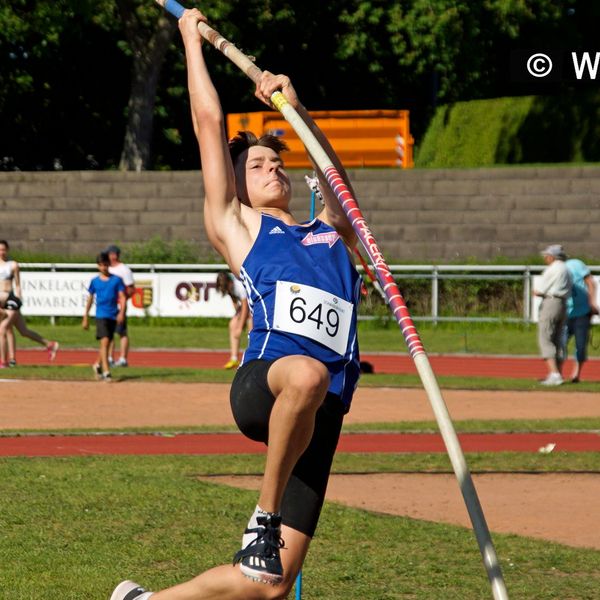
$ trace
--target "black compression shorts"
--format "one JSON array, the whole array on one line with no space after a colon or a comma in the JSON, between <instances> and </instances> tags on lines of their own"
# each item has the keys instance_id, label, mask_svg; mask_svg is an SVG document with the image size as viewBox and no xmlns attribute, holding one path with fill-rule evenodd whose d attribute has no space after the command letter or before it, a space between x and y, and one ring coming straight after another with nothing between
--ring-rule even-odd
<instances>
[{"instance_id":1,"label":"black compression shorts","mask_svg":"<svg viewBox=\"0 0 600 600\"><path fill-rule=\"evenodd\" d=\"M283 524L312 537L316 528L325 496L331 466L339 438L345 411L343 403L337 395L328 393L316 415L314 432L310 444L295 466L283 496L281 511ZM234 419L243 434L256 441L268 442L268 425L270 415L275 399L267 383L267 373L274 361L252 360L238 369L231 388L230 399Z\"/></svg>"},{"instance_id":2,"label":"black compression shorts","mask_svg":"<svg viewBox=\"0 0 600 600\"><path fill-rule=\"evenodd\" d=\"M10 291L6 300L4 304L4 308L8 310L19 311L22 306L22 300L15 295L13 291Z\"/></svg>"}]
</instances>

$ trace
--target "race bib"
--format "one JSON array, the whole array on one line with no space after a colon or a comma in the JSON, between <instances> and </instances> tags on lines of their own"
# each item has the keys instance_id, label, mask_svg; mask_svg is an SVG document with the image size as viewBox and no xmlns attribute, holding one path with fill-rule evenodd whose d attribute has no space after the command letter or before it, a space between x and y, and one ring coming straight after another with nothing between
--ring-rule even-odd
<instances>
[{"instance_id":1,"label":"race bib","mask_svg":"<svg viewBox=\"0 0 600 600\"><path fill-rule=\"evenodd\" d=\"M304 336L324 345L343 356L346 351L353 313L353 304L319 288L287 281L277 281L274 317L274 329Z\"/></svg>"}]
</instances>

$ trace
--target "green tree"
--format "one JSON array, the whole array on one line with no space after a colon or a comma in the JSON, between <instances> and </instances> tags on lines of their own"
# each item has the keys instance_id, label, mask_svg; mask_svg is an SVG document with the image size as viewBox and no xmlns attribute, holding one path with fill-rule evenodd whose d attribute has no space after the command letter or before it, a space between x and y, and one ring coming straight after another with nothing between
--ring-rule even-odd
<instances>
[{"instance_id":1,"label":"green tree","mask_svg":"<svg viewBox=\"0 0 600 600\"><path fill-rule=\"evenodd\" d=\"M59 168L62 163L81 168L96 161L105 162L117 140L122 114L113 109L121 99L122 56L116 45L111 43L105 30L98 26L97 15L105 13L111 4L108 0L80 0L76 3L60 0L15 0L0 6L0 139L0 156L14 161L21 168L36 169ZM112 91L110 95L103 93L98 81L111 81Z\"/></svg>"},{"instance_id":2,"label":"green tree","mask_svg":"<svg viewBox=\"0 0 600 600\"><path fill-rule=\"evenodd\" d=\"M151 149L155 103L158 81L168 48L176 28L175 20L156 10L156 5L142 0L117 0L116 4L127 43L121 46L132 61L130 93L127 108L127 121L120 161L120 169L141 171L151 165Z\"/></svg>"},{"instance_id":3,"label":"green tree","mask_svg":"<svg viewBox=\"0 0 600 600\"><path fill-rule=\"evenodd\" d=\"M471 2L467 0L398 0L392 3L381 0L349 0L342 9L341 22L345 25L336 54L342 60L359 62L368 65L368 71L381 74L400 73L393 78L399 85L415 85L424 76L430 77L435 84L437 97L444 101L452 101L465 97L481 97L505 81L501 73L508 61L509 47L534 25L540 31L552 24L559 24L565 17L564 3L547 0L487 0L483 2Z\"/></svg>"},{"instance_id":4,"label":"green tree","mask_svg":"<svg viewBox=\"0 0 600 600\"><path fill-rule=\"evenodd\" d=\"M176 26L175 22L154 4L140 0L119 0L116 4L108 0L79 0L75 3L64 0L15 0L12 4L0 7L0 105L3 133L1 147L3 156L14 156L21 168L59 168L63 163L70 168L116 166L117 145L121 146L120 166L125 169L140 169L149 167L156 92L159 73Z\"/></svg>"},{"instance_id":5,"label":"green tree","mask_svg":"<svg viewBox=\"0 0 600 600\"><path fill-rule=\"evenodd\" d=\"M593 40L600 7L586 0L337 0L325 2L319 0L208 0L200 5L212 24L245 52L255 56L261 68L290 74L308 109L409 108L417 135L422 132L436 103L509 95L540 94L539 89L514 89L506 73L511 48L562 45L580 48L585 40ZM150 0L0 0L0 157L13 157L20 168L51 168L62 163L67 168L115 168L140 169L152 167L191 168L197 166L197 147L189 119L182 44L174 35L176 24ZM205 49L226 113L261 109L248 79L214 49Z\"/></svg>"}]
</instances>

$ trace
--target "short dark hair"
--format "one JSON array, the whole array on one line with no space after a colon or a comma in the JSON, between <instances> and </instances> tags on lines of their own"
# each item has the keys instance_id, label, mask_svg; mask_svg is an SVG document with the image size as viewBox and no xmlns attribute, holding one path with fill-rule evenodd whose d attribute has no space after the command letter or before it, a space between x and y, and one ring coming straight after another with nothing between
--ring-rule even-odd
<instances>
[{"instance_id":1,"label":"short dark hair","mask_svg":"<svg viewBox=\"0 0 600 600\"><path fill-rule=\"evenodd\" d=\"M9 248L10 249L9 243L6 240L0 239L0 244L5 245L8 251Z\"/></svg>"},{"instance_id":2,"label":"short dark hair","mask_svg":"<svg viewBox=\"0 0 600 600\"><path fill-rule=\"evenodd\" d=\"M96 259L96 263L99 264L110 264L110 260L107 252L101 252L97 255Z\"/></svg>"},{"instance_id":3,"label":"short dark hair","mask_svg":"<svg viewBox=\"0 0 600 600\"><path fill-rule=\"evenodd\" d=\"M238 131L236 135L230 139L228 143L231 159L234 165L241 154L246 150L253 146L260 146L269 148L273 150L278 154L289 149L285 141L277 136L270 134L263 134L260 138L250 131Z\"/></svg>"}]
</instances>

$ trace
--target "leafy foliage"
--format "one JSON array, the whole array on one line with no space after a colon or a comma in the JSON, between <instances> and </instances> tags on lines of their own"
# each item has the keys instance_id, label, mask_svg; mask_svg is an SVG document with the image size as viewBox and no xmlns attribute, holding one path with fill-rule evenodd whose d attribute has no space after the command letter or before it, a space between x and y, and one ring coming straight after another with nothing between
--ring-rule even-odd
<instances>
[{"instance_id":1,"label":"leafy foliage","mask_svg":"<svg viewBox=\"0 0 600 600\"><path fill-rule=\"evenodd\" d=\"M165 264L186 264L198 262L198 253L192 244L184 240L178 239L168 242L157 235L145 242L130 245L125 251L127 262L132 263Z\"/></svg>"},{"instance_id":2,"label":"leafy foliage","mask_svg":"<svg viewBox=\"0 0 600 600\"><path fill-rule=\"evenodd\" d=\"M570 93L552 97L523 96L471 101L439 106L418 150L415 162L419 167L473 167L498 164L587 161L600 161L600 115L599 104L600 94L587 92L575 95Z\"/></svg>"},{"instance_id":3,"label":"leafy foliage","mask_svg":"<svg viewBox=\"0 0 600 600\"><path fill-rule=\"evenodd\" d=\"M479 3L460 0L337 0L331 2L278 0L206 1L201 7L215 27L249 54L257 57L261 68L290 74L303 100L310 109L410 108L414 132L418 139L438 103L534 93L533 87L515 89L505 73L511 48L552 45L557 41L575 48L597 38L594 29L600 7L582 0L488 0ZM197 168L198 154L189 116L182 46L176 35L166 52L157 52L155 62L165 59L160 81L150 80L146 89L130 92L132 79L145 58L150 57L161 9L148 0L78 0L16 0L0 5L0 141L1 169L117 168L121 156L131 97L143 100L154 114L151 164L159 168ZM262 109L247 78L213 49L207 48L208 61L227 113Z\"/></svg>"},{"instance_id":4,"label":"leafy foliage","mask_svg":"<svg viewBox=\"0 0 600 600\"><path fill-rule=\"evenodd\" d=\"M509 155L515 157L522 156L517 147L519 142L518 132L532 108L535 98L526 96L515 98L504 98L463 102L439 107L434 116L419 148L415 163L421 167L472 167L497 164L495 162L505 162Z\"/></svg>"},{"instance_id":5,"label":"leafy foliage","mask_svg":"<svg viewBox=\"0 0 600 600\"><path fill-rule=\"evenodd\" d=\"M126 99L128 70L112 33L116 22L109 19L112 2L83 0L77 2L38 0L17 0L0 8L0 109L1 119L0 156L10 157L20 169L39 169L58 168L63 165L73 168L87 168L98 165L111 166L115 152L121 142L123 122L122 107Z\"/></svg>"}]
</instances>

